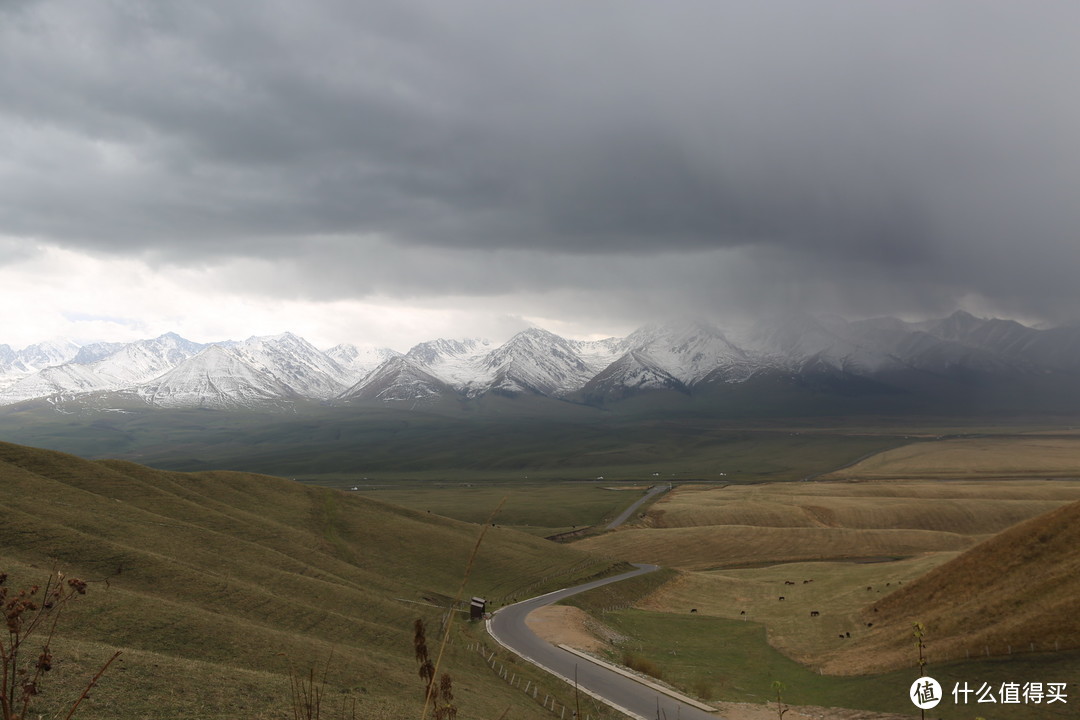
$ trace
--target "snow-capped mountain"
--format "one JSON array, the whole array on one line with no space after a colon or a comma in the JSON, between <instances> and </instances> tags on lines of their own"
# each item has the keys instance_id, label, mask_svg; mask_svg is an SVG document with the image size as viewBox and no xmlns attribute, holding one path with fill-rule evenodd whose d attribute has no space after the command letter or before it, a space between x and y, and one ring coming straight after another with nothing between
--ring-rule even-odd
<instances>
[{"instance_id":1,"label":"snow-capped mountain","mask_svg":"<svg viewBox=\"0 0 1080 720\"><path fill-rule=\"evenodd\" d=\"M23 377L47 368L63 364L73 359L79 352L81 346L70 340L61 338L37 343L16 351L8 345L0 345L0 387L6 387Z\"/></svg>"},{"instance_id":2,"label":"snow-capped mountain","mask_svg":"<svg viewBox=\"0 0 1080 720\"><path fill-rule=\"evenodd\" d=\"M31 371L59 365L69 361L75 357L80 349L80 345L70 340L61 338L34 344L27 347L17 353L18 361L26 368Z\"/></svg>"},{"instance_id":3,"label":"snow-capped mountain","mask_svg":"<svg viewBox=\"0 0 1080 720\"><path fill-rule=\"evenodd\" d=\"M427 401L454 394L455 390L440 378L427 371L414 360L406 355L400 355L388 359L362 380L341 394L338 399L345 402L356 401L408 402Z\"/></svg>"},{"instance_id":4,"label":"snow-capped mountain","mask_svg":"<svg viewBox=\"0 0 1080 720\"><path fill-rule=\"evenodd\" d=\"M300 397L287 386L279 382L264 370L249 363L234 349L213 345L194 357L183 362L156 379L133 388L134 393L151 405L172 408L236 409L278 403L283 400L294 400Z\"/></svg>"},{"instance_id":5,"label":"snow-capped mountain","mask_svg":"<svg viewBox=\"0 0 1080 720\"><path fill-rule=\"evenodd\" d=\"M310 401L337 403L429 403L443 398L466 401L493 393L506 396L545 397L576 403L607 405L638 394L673 392L686 396L716 397L734 386L769 386L775 395L795 386L814 393L889 394L913 397L930 392L947 394L957 388L1012 387L1013 398L1031 392L1052 394L1054 387L1080 387L1080 328L1034 329L1009 320L985 319L959 312L941 320L911 323L888 317L850 322L836 316L792 316L762 321L742 331L725 331L710 323L682 321L645 326L626 337L587 342L568 339L538 328L522 331L500 346L480 339L439 339L421 343L404 352L341 344L323 352L292 332L203 347L172 334L117 347L40 345L28 356L0 344L0 366L10 368L67 356L68 361L18 376L0 391L0 405L45 397L67 397L87 393L123 392L159 406L233 408Z\"/></svg>"},{"instance_id":6,"label":"snow-capped mountain","mask_svg":"<svg viewBox=\"0 0 1080 720\"><path fill-rule=\"evenodd\" d=\"M118 389L128 387L148 381L159 376L202 351L206 346L185 339L174 333L167 333L151 340L141 340L124 345L110 354L88 365L89 369L107 380L110 387Z\"/></svg>"},{"instance_id":7,"label":"snow-capped mountain","mask_svg":"<svg viewBox=\"0 0 1080 720\"><path fill-rule=\"evenodd\" d=\"M333 360L305 340L291 333L287 332L276 336L252 337L232 348L236 355L300 397L327 399L334 397L346 389L346 371Z\"/></svg>"},{"instance_id":8,"label":"snow-capped mountain","mask_svg":"<svg viewBox=\"0 0 1080 720\"><path fill-rule=\"evenodd\" d=\"M387 401L429 400L447 395L473 396L472 387L485 384L482 379L484 372L479 366L490 345L488 341L474 338L461 340L441 339L423 342L413 347L405 354L388 358L338 397L344 401L367 400L377 399Z\"/></svg>"},{"instance_id":9,"label":"snow-capped mountain","mask_svg":"<svg viewBox=\"0 0 1080 720\"><path fill-rule=\"evenodd\" d=\"M478 369L483 357L490 349L490 342L484 339L469 338L461 340L441 339L419 343L404 355L409 361L450 385L463 390L478 380Z\"/></svg>"},{"instance_id":10,"label":"snow-capped mountain","mask_svg":"<svg viewBox=\"0 0 1080 720\"><path fill-rule=\"evenodd\" d=\"M587 341L571 341L579 357L590 369L595 374L606 368L626 351L627 347L626 340L622 338L606 338L601 340Z\"/></svg>"},{"instance_id":11,"label":"snow-capped mountain","mask_svg":"<svg viewBox=\"0 0 1080 720\"><path fill-rule=\"evenodd\" d=\"M484 374L484 387L476 387L476 391L496 391L506 393L530 393L547 396L558 397L581 387L595 374L595 370L582 359L578 345L545 330L534 328L518 333L506 343L486 354L480 364Z\"/></svg>"},{"instance_id":12,"label":"snow-capped mountain","mask_svg":"<svg viewBox=\"0 0 1080 720\"><path fill-rule=\"evenodd\" d=\"M72 363L47 368L23 377L0 391L0 405L12 404L31 399L57 395L69 395L107 389L109 384L86 366Z\"/></svg>"},{"instance_id":13,"label":"snow-capped mountain","mask_svg":"<svg viewBox=\"0 0 1080 720\"><path fill-rule=\"evenodd\" d=\"M904 324L885 329L873 322L857 325L835 316L818 317L807 314L799 314L757 323L741 339L742 344L764 364L798 373L807 368L827 368L859 374L876 372L891 367L898 362L890 350L908 333Z\"/></svg>"},{"instance_id":14,"label":"snow-capped mountain","mask_svg":"<svg viewBox=\"0 0 1080 720\"><path fill-rule=\"evenodd\" d=\"M524 394L563 397L577 390L615 358L621 346L618 341L600 341L584 342L568 340L542 329L533 328L518 333L503 345L493 348L489 341L480 339L451 340L443 339L419 343L402 356L386 361L342 395L341 400L374 399L429 399L449 395L471 398L494 392L513 395Z\"/></svg>"},{"instance_id":15,"label":"snow-capped mountain","mask_svg":"<svg viewBox=\"0 0 1080 720\"><path fill-rule=\"evenodd\" d=\"M336 396L346 387L343 378L347 375L339 365L302 338L287 332L276 336L252 337L242 342L215 344L188 358L155 379L135 385L133 392L150 404L166 407L201 407L221 409L281 404L307 398L324 400Z\"/></svg>"},{"instance_id":16,"label":"snow-capped mountain","mask_svg":"<svg viewBox=\"0 0 1080 720\"><path fill-rule=\"evenodd\" d=\"M76 355L69 361L76 364L88 365L111 355L124 347L126 343L112 342L95 342L81 347Z\"/></svg>"},{"instance_id":17,"label":"snow-capped mountain","mask_svg":"<svg viewBox=\"0 0 1080 720\"><path fill-rule=\"evenodd\" d=\"M602 371L589 380L581 389L582 396L588 402L601 403L607 400L617 400L644 392L670 390L688 392L686 385L671 373L661 367L646 353L630 350L618 358Z\"/></svg>"},{"instance_id":18,"label":"snow-capped mountain","mask_svg":"<svg viewBox=\"0 0 1080 720\"><path fill-rule=\"evenodd\" d=\"M643 392L665 390L688 392L690 388L706 379L722 382L739 382L751 376L761 365L745 351L732 343L720 329L708 323L699 321L680 321L675 323L649 325L634 332L618 345L626 351L581 387L583 396L591 400L616 399Z\"/></svg>"},{"instance_id":19,"label":"snow-capped mountain","mask_svg":"<svg viewBox=\"0 0 1080 720\"><path fill-rule=\"evenodd\" d=\"M732 343L720 329L710 324L699 321L647 326L630 335L625 342L640 364L658 368L686 386L692 386L706 377L719 371L727 381L741 381L750 376L759 365L745 351Z\"/></svg>"},{"instance_id":20,"label":"snow-capped mountain","mask_svg":"<svg viewBox=\"0 0 1080 720\"><path fill-rule=\"evenodd\" d=\"M346 384L351 386L359 381L384 362L402 354L394 350L369 345L363 346L358 346L350 344L340 344L323 351L326 356L337 363L345 373Z\"/></svg>"},{"instance_id":21,"label":"snow-capped mountain","mask_svg":"<svg viewBox=\"0 0 1080 720\"><path fill-rule=\"evenodd\" d=\"M46 368L33 374L24 376L0 391L0 404L8 404L51 395L127 389L157 377L201 350L203 346L186 340L172 332L157 338L119 345L111 354L89 363L81 362L106 348L101 344L84 354L81 349L73 355L70 362Z\"/></svg>"}]
</instances>

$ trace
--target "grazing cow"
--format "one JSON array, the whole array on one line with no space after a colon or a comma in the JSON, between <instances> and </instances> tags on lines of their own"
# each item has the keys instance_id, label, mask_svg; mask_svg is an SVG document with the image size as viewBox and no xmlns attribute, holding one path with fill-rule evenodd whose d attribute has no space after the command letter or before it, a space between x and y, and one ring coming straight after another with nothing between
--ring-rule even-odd
<instances>
[{"instance_id":1,"label":"grazing cow","mask_svg":"<svg viewBox=\"0 0 1080 720\"><path fill-rule=\"evenodd\" d=\"M815 611L817 610L813 611L810 611L810 617L818 617L819 615L819 611Z\"/></svg>"},{"instance_id":2,"label":"grazing cow","mask_svg":"<svg viewBox=\"0 0 1080 720\"><path fill-rule=\"evenodd\" d=\"M843 639L845 638L844 634L840 634L837 636L841 639Z\"/></svg>"},{"instance_id":3,"label":"grazing cow","mask_svg":"<svg viewBox=\"0 0 1080 720\"><path fill-rule=\"evenodd\" d=\"M846 638L850 638L850 632L846 632L845 635Z\"/></svg>"},{"instance_id":4,"label":"grazing cow","mask_svg":"<svg viewBox=\"0 0 1080 720\"><path fill-rule=\"evenodd\" d=\"M697 613L697 609L696 608L692 608L690 611L690 613Z\"/></svg>"},{"instance_id":5,"label":"grazing cow","mask_svg":"<svg viewBox=\"0 0 1080 720\"><path fill-rule=\"evenodd\" d=\"M806 579L808 580L803 580L803 584L813 583L813 579Z\"/></svg>"},{"instance_id":6,"label":"grazing cow","mask_svg":"<svg viewBox=\"0 0 1080 720\"><path fill-rule=\"evenodd\" d=\"M783 596L779 596L778 600L780 601L784 601L785 599L785 597Z\"/></svg>"},{"instance_id":7,"label":"grazing cow","mask_svg":"<svg viewBox=\"0 0 1080 720\"><path fill-rule=\"evenodd\" d=\"M867 586L866 589L867 591L871 591L872 590L872 586Z\"/></svg>"},{"instance_id":8,"label":"grazing cow","mask_svg":"<svg viewBox=\"0 0 1080 720\"><path fill-rule=\"evenodd\" d=\"M795 585L794 581L785 581L785 585Z\"/></svg>"},{"instance_id":9,"label":"grazing cow","mask_svg":"<svg viewBox=\"0 0 1080 720\"><path fill-rule=\"evenodd\" d=\"M744 610L740 612L740 615L746 615L746 611Z\"/></svg>"},{"instance_id":10,"label":"grazing cow","mask_svg":"<svg viewBox=\"0 0 1080 720\"><path fill-rule=\"evenodd\" d=\"M873 627L873 623L872 622L868 622L866 625L868 628Z\"/></svg>"}]
</instances>

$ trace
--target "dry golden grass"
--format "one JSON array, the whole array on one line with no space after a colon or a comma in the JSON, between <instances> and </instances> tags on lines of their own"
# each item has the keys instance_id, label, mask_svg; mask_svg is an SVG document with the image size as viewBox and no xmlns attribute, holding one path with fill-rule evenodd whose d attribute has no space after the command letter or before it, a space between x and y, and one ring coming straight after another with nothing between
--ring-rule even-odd
<instances>
[{"instance_id":1,"label":"dry golden grass","mask_svg":"<svg viewBox=\"0 0 1080 720\"><path fill-rule=\"evenodd\" d=\"M958 576L980 577L987 585L982 592L1002 600L967 605L956 615L942 609L942 594L915 591L915 580L983 542L997 553L1003 549L991 539L1008 537L1012 527L1038 517L1049 517L1080 498L1080 482L1068 480L889 481L876 481L680 487L656 504L640 525L580 541L578 547L629 560L652 562L682 569L681 575L635 605L646 609L683 614L694 608L700 614L765 623L770 644L793 658L826 672L860 672L889 669L911 661L910 618L926 622L935 654L948 650L957 658L963 637L974 650L977 641L963 626L974 618L994 624L979 635L1003 653L1009 643L1029 649L1031 642L1054 649L1047 619L1061 616L1071 596L1045 588L1035 576L1015 581L1015 588L1041 588L1023 596L998 587L992 580L1003 566L985 551L976 563L948 566L969 568ZM884 599L901 586L895 620L884 624ZM1022 605L1024 621L1007 613L1010 603ZM1027 536L1012 541L1016 553L1032 541ZM957 601L967 594L962 583L951 590ZM1026 641L1020 637L1032 627L1043 627ZM1045 571L1048 578L1059 578L1057 569ZM1042 556L1037 563L1057 562ZM920 606L933 609L919 616Z\"/></svg>"},{"instance_id":2,"label":"dry golden grass","mask_svg":"<svg viewBox=\"0 0 1080 720\"><path fill-rule=\"evenodd\" d=\"M851 467L828 475L824 479L887 479L1005 477L1017 478L1024 477L1080 477L1080 438L1065 436L1048 437L967 438L912 444L873 456Z\"/></svg>"},{"instance_id":3,"label":"dry golden grass","mask_svg":"<svg viewBox=\"0 0 1080 720\"><path fill-rule=\"evenodd\" d=\"M826 672L851 673L893 668L910 662L912 623L924 623L932 661L976 657L988 651L992 655L1001 655L1009 651L1050 650L1080 647L1080 614L1077 600L1080 588L1080 503L1073 503L1007 530L942 565L899 590L867 606L861 619L874 623L873 632L866 632L857 642L826 657Z\"/></svg>"},{"instance_id":4,"label":"dry golden grass","mask_svg":"<svg viewBox=\"0 0 1080 720\"><path fill-rule=\"evenodd\" d=\"M670 529L632 529L587 539L574 544L583 549L634 562L652 563L688 570L703 570L768 563L783 563L825 560L907 556L932 551L965 549L978 540L977 536L922 530L885 530L838 528L783 528L743 526L714 526Z\"/></svg>"},{"instance_id":5,"label":"dry golden grass","mask_svg":"<svg viewBox=\"0 0 1080 720\"><path fill-rule=\"evenodd\" d=\"M906 529L956 532L964 534L983 534L992 533L1076 499L1080 499L1080 483L1042 482L1001 482L988 487L986 483L933 483L925 482L894 484L810 483L680 489L658 503L647 516L646 525L658 528L717 526L741 526L794 528Z\"/></svg>"},{"instance_id":6,"label":"dry golden grass","mask_svg":"<svg viewBox=\"0 0 1080 720\"><path fill-rule=\"evenodd\" d=\"M961 550L1010 526L1080 498L1080 482L1063 481L812 483L679 487L651 507L641 527L633 527L579 541L577 547L629 560L656 563L683 569L704 570L736 565L876 557L902 557L929 552Z\"/></svg>"}]
</instances>

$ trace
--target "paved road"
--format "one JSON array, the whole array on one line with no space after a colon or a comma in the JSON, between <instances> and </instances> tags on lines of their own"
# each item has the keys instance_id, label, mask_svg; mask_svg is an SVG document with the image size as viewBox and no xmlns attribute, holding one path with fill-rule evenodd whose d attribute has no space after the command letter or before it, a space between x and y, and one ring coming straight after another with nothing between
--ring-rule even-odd
<instances>
[{"instance_id":1,"label":"paved road","mask_svg":"<svg viewBox=\"0 0 1080 720\"><path fill-rule=\"evenodd\" d=\"M504 607L495 613L488 626L493 638L517 654L549 671L572 681L576 671L579 688L596 697L603 698L624 712L646 720L717 720L717 716L686 704L635 681L587 661L540 639L525 625L525 617L535 609L551 604L571 595L610 583L657 570L656 565L637 565L638 570L562 590Z\"/></svg>"},{"instance_id":2,"label":"paved road","mask_svg":"<svg viewBox=\"0 0 1080 720\"><path fill-rule=\"evenodd\" d=\"M645 495L633 504L606 526L606 530L611 530L617 527L623 523L645 502L652 497L669 489L669 484L658 484L649 489Z\"/></svg>"}]
</instances>

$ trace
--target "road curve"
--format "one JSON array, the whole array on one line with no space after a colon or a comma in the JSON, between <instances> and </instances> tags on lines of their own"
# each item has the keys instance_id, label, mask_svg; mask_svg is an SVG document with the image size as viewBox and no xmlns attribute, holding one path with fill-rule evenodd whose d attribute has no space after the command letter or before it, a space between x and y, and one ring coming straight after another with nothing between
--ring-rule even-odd
<instances>
[{"instance_id":1,"label":"road curve","mask_svg":"<svg viewBox=\"0 0 1080 720\"><path fill-rule=\"evenodd\" d=\"M661 718L688 720L717 720L717 716L680 701L629 678L578 657L539 638L526 626L525 618L532 611L584 591L657 570L659 566L636 564L637 569L620 575L557 591L501 608L492 617L488 623L488 630L495 640L518 655L548 671L572 682L576 674L578 685L584 692L642 720Z\"/></svg>"}]
</instances>

